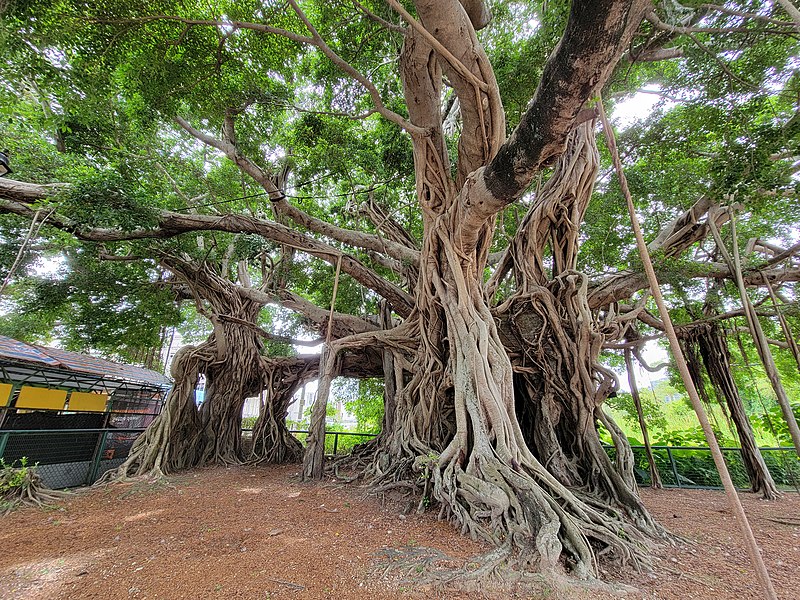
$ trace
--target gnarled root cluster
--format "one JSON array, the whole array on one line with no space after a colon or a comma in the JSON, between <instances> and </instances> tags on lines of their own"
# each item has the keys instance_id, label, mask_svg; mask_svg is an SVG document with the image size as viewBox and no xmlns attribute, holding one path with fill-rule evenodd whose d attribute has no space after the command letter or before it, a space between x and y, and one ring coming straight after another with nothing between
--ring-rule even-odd
<instances>
[{"instance_id":1,"label":"gnarled root cluster","mask_svg":"<svg viewBox=\"0 0 800 600\"><path fill-rule=\"evenodd\" d=\"M3 463L0 473L0 515L4 515L22 506L33 506L42 507L69 496L68 492L52 490L47 488L36 471L35 467L24 465L18 467Z\"/></svg>"},{"instance_id":2,"label":"gnarled root cluster","mask_svg":"<svg viewBox=\"0 0 800 600\"><path fill-rule=\"evenodd\" d=\"M588 318L585 280L576 274L565 276L553 286L561 290L559 299L547 287L500 310L526 344L527 363L516 354L513 368L508 351L509 331L503 340L481 293L477 280L451 268L460 263L450 254L445 277L425 272L438 292L419 302L430 307L425 326L419 325L421 343L410 381L399 391L393 429L377 447L367 477L378 490L405 488L421 495L420 507L436 502L441 516L456 521L467 535L496 544L506 560L550 572L563 564L579 577L595 574L597 555L639 567L647 565L650 546L665 533L654 523L625 478L616 472L600 444L595 426L596 408L611 388L596 365L599 343L587 323L585 331L565 331L564 323L581 323L580 317ZM533 403L527 439L519 423L514 402L514 368L535 383L519 401ZM519 326L521 322L539 323L535 328ZM447 239L440 237L446 252ZM536 456L528 448L539 448Z\"/></svg>"}]
</instances>

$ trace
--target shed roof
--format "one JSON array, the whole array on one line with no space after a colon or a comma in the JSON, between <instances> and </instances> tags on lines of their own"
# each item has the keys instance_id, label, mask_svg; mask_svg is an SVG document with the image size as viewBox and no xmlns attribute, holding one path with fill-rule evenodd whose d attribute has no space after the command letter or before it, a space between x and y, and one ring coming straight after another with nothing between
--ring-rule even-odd
<instances>
[{"instance_id":1,"label":"shed roof","mask_svg":"<svg viewBox=\"0 0 800 600\"><path fill-rule=\"evenodd\" d=\"M29 344L0 335L0 360L4 359L39 366L45 365L49 367L70 371L94 375L100 378L111 378L131 382L138 382L167 388L172 383L170 379L155 371L134 366L119 363L83 354L33 344Z\"/></svg>"}]
</instances>

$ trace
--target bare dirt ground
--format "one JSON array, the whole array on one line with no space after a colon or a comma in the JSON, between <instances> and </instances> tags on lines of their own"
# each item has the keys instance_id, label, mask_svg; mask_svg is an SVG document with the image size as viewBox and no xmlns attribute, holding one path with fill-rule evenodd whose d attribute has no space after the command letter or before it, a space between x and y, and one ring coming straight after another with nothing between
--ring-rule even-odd
<instances>
[{"instance_id":1,"label":"bare dirt ground","mask_svg":"<svg viewBox=\"0 0 800 600\"><path fill-rule=\"evenodd\" d=\"M442 583L441 577L457 568L475 568L477 556L489 549L462 537L453 526L435 520L435 514L401 516L402 505L382 503L356 486L301 484L296 477L297 466L260 468L213 469L191 472L159 484L122 484L85 491L48 510L24 509L0 519L0 599L153 599L402 598L569 598L746 599L759 597L758 586L721 491L642 490L645 502L659 520L676 533L696 543L664 548L652 574L605 572L603 577L614 582L612 586L578 585L562 581L535 579L503 587L498 581ZM791 492L775 503L741 494L781 599L800 598L800 495ZM429 582L438 573L438 584Z\"/></svg>"}]
</instances>

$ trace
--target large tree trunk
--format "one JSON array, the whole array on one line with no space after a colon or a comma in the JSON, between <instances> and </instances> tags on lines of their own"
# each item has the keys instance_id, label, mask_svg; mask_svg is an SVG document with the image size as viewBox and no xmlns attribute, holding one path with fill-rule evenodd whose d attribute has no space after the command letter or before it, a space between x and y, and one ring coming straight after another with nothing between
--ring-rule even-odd
<instances>
[{"instance_id":1,"label":"large tree trunk","mask_svg":"<svg viewBox=\"0 0 800 600\"><path fill-rule=\"evenodd\" d=\"M243 404L247 397L259 394L262 389L267 365L260 353L261 345L256 320L262 305L239 294L234 283L215 274L210 267L177 262L168 266L190 286L199 303L208 302L214 329L208 340L198 347L186 346L175 356L172 369L175 382L162 412L135 443L128 458L115 475L121 477L132 475L160 475L207 464L235 464L242 461L241 418ZM207 385L204 404L197 410L195 403L194 390L200 374L206 375Z\"/></svg>"},{"instance_id":2,"label":"large tree trunk","mask_svg":"<svg viewBox=\"0 0 800 600\"><path fill-rule=\"evenodd\" d=\"M194 290L195 296L204 300L208 306L206 310L214 326L213 332L209 339L216 351L214 359L205 365L204 373L207 381L205 399L199 410L201 431L191 452L195 455L195 465L212 464L237 464L243 462L241 427L242 411L246 399L260 394L264 386L267 363L261 353L262 345L257 320L263 304L237 293L237 283L217 275L210 267L191 268L182 265L175 267ZM240 277L249 285L247 273L240 273Z\"/></svg>"},{"instance_id":3,"label":"large tree trunk","mask_svg":"<svg viewBox=\"0 0 800 600\"><path fill-rule=\"evenodd\" d=\"M201 367L214 353L209 351L210 344L206 343L198 347L185 346L176 353L171 364L171 374L174 380L174 384L168 395L161 413L156 417L143 434L136 439L125 462L114 471L109 471L100 481L119 478L123 479L129 476L146 475L158 477L189 467L192 461L187 452L200 432L200 425L195 400L195 390Z\"/></svg>"},{"instance_id":4,"label":"large tree trunk","mask_svg":"<svg viewBox=\"0 0 800 600\"><path fill-rule=\"evenodd\" d=\"M565 152L557 161L553 174L537 195L537 201L525 217L489 285L490 291L496 289L506 272L512 269L517 285L517 293L495 310L503 342L511 357L515 370L516 410L525 439L534 454L563 485L582 489L631 515L633 519L649 525L650 518L635 492L630 446L624 436L615 431L615 424L608 422L617 449L618 469L614 469L599 439L595 420L608 421L600 406L618 385L613 374L598 363L604 338L589 308L586 276L575 270L579 245L579 228L591 197L600 162L593 129L594 119L589 119L570 134ZM551 250L552 266L548 271L543 259L547 247Z\"/></svg>"},{"instance_id":5,"label":"large tree trunk","mask_svg":"<svg viewBox=\"0 0 800 600\"><path fill-rule=\"evenodd\" d=\"M396 428L384 447L390 466L382 466L377 483L390 486L422 479L423 495L439 504L442 514L454 519L474 538L482 538L519 553L523 560L545 570L555 568L563 553L577 574L586 575L594 570L594 547L604 548L621 561L640 559L646 535L655 535L660 531L610 462L600 443L594 423L597 393L586 352L572 355L569 346L556 356L555 361L568 354L571 365L586 373L587 381L575 394L558 389L576 379L547 368L540 382L547 391L526 399L562 413L561 421L539 421L542 430L554 426L559 433L545 442L552 455L569 458L581 473L582 480L559 473L573 485L589 481L601 493L571 492L529 449L516 415L512 364L487 306L478 269L471 261L463 261L448 235L452 225L445 218L437 220L430 248L424 247L426 269L420 275L432 288L418 290L419 328L422 344L416 358L411 381L401 390L395 417ZM547 353L551 346L540 346Z\"/></svg>"},{"instance_id":6,"label":"large tree trunk","mask_svg":"<svg viewBox=\"0 0 800 600\"><path fill-rule=\"evenodd\" d=\"M483 278L497 213L526 189L536 171L563 151L581 108L599 83L605 80L643 13L646 3L574 3L564 39L551 58L532 102L515 134L504 144L505 124L496 81L468 16L456 1L416 0L418 24L393 0L389 1L410 23L401 57L403 84L413 129L415 173L424 229L414 310L402 325L380 337L389 346L402 334L419 340L406 376L400 378L392 430L380 440L370 474L379 490L409 488L421 493L420 507L436 502L441 515L453 519L472 537L488 540L519 556L523 563L548 571L563 559L579 576L595 572L595 549L620 560L637 562L644 556L648 538L661 533L602 450L595 426L596 407L613 386L595 360L602 338L592 331L584 275L572 272L582 207L572 208L569 199L554 198L568 209L542 236L559 254L554 278L535 279L501 312L507 319L521 311L539 320L544 341L534 340L533 352L548 352L566 337L577 336L578 346L559 347L555 359L565 358L565 366L530 372L532 386L545 385L530 400L571 416L536 424L543 430L552 425L565 429L554 438L551 455L574 458L583 470L579 482L561 473L571 483L590 481L594 489L573 492L548 470L529 449L515 411L514 368L487 301ZM454 181L442 129L439 103L443 74L459 97L462 127ZM590 189L595 173L584 166L592 159L580 151L593 136L588 124L566 171L578 173L579 187ZM533 247L524 247L516 258L542 257ZM577 391L555 397L575 379L581 384ZM573 60L578 46L591 60ZM367 343L367 337L354 337L349 343ZM330 387L325 375L320 390ZM576 448L561 447L575 440Z\"/></svg>"},{"instance_id":7,"label":"large tree trunk","mask_svg":"<svg viewBox=\"0 0 800 600\"><path fill-rule=\"evenodd\" d=\"M571 272L554 280L550 287L533 287L527 297L517 297L498 307L495 313L500 320L501 336L511 354L516 373L515 378L516 408L524 438L535 456L564 486L581 489L596 499L629 515L632 520L650 528L652 521L637 495L630 462L624 460L632 451L623 435L613 435L621 468L614 467L600 441L596 420L606 421L607 417L600 414L602 404L616 385L615 378L598 360L604 337L594 330L594 322L588 310L585 275Z\"/></svg>"}]
</instances>

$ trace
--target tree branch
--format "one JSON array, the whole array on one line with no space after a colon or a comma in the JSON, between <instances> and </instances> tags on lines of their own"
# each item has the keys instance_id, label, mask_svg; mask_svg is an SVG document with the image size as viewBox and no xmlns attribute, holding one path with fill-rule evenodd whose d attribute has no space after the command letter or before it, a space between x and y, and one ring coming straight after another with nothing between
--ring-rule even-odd
<instances>
[{"instance_id":1,"label":"tree branch","mask_svg":"<svg viewBox=\"0 0 800 600\"><path fill-rule=\"evenodd\" d=\"M478 245L480 236L485 236L484 225L505 206L514 201L527 189L536 173L564 151L569 133L574 127L579 114L589 99L605 84L637 29L650 2L646 0L630 0L626 2L611 0L574 0L565 32L547 63L537 89L520 123L486 168L479 168L468 177L459 200L461 214L452 219L457 226L456 239L460 240L462 253L469 254Z\"/></svg>"},{"instance_id":2,"label":"tree branch","mask_svg":"<svg viewBox=\"0 0 800 600\"><path fill-rule=\"evenodd\" d=\"M459 0L416 0L415 5L422 24L417 23L402 7L397 0L387 0L414 27L415 27L437 53L443 69L459 100L463 126L459 144L459 155L457 169L457 186L462 185L469 173L491 160L499 149L505 137L505 117L495 75L487 56L477 38L470 18Z\"/></svg>"},{"instance_id":3,"label":"tree branch","mask_svg":"<svg viewBox=\"0 0 800 600\"><path fill-rule=\"evenodd\" d=\"M284 193L275 183L272 176L239 151L235 143L232 115L228 115L226 128L228 132L224 141L198 130L181 117L176 117L176 122L191 135L204 143L221 151L243 171L249 175L264 188L277 211L285 214L298 224L313 232L327 236L347 245L386 254L399 261L417 264L419 260L419 253L405 246L375 235L342 228L311 216L289 203Z\"/></svg>"},{"instance_id":4,"label":"tree branch","mask_svg":"<svg viewBox=\"0 0 800 600\"><path fill-rule=\"evenodd\" d=\"M381 115L410 133L422 133L411 123L398 114L392 111L385 106L378 90L372 82L343 59L331 49L319 34L304 12L295 0L288 0L289 4L311 34L311 44L315 46L341 70L362 85L368 92L376 108Z\"/></svg>"},{"instance_id":5,"label":"tree branch","mask_svg":"<svg viewBox=\"0 0 800 600\"><path fill-rule=\"evenodd\" d=\"M363 285L389 300L396 312L404 317L410 315L413 305L413 298L397 286L383 279L356 259L327 244L275 222L242 215L229 214L220 216L204 215L186 215L169 211L159 211L157 215L158 223L156 227L129 231L99 228L84 229L80 224L55 213L49 218L49 224L70 232L81 240L101 242L146 239L167 239L184 233L200 231L219 231L256 234L279 243L296 248L332 264L342 255L342 270ZM32 218L36 212L29 206L3 197L3 185L0 179L0 211Z\"/></svg>"},{"instance_id":6,"label":"tree branch","mask_svg":"<svg viewBox=\"0 0 800 600\"><path fill-rule=\"evenodd\" d=\"M330 315L329 310L321 308L301 297L285 290L281 290L273 294L258 289L238 287L237 292L242 296L263 304L276 304L300 314L318 326L318 330L323 340L327 335L327 327ZM334 312L331 323L332 329L331 334L334 340L358 333L379 330L378 326L364 319L346 313Z\"/></svg>"}]
</instances>

